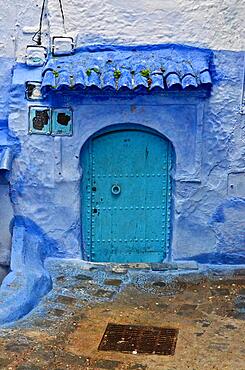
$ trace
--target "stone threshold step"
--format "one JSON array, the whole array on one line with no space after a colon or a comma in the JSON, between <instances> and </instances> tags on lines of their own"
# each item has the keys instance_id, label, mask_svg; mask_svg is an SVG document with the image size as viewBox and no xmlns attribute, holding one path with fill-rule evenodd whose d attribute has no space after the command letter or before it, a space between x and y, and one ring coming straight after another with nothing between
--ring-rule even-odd
<instances>
[{"instance_id":1,"label":"stone threshold step","mask_svg":"<svg viewBox=\"0 0 245 370\"><path fill-rule=\"evenodd\" d=\"M113 271L127 269L152 270L150 271L164 271L185 270L198 270L199 268L198 264L194 261L179 261L178 262L174 262L152 263L128 263L116 264L112 263L100 264L101 267L101 265L112 270ZM98 266L98 264L94 264L94 267Z\"/></svg>"}]
</instances>

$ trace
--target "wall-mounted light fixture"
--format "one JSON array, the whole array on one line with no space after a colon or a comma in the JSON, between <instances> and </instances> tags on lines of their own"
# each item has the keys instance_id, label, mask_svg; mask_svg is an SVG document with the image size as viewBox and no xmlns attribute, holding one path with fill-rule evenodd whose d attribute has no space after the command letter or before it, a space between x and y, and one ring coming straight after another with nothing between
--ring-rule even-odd
<instances>
[{"instance_id":1,"label":"wall-mounted light fixture","mask_svg":"<svg viewBox=\"0 0 245 370\"><path fill-rule=\"evenodd\" d=\"M52 53L54 56L65 55L69 55L73 53L75 45L74 44L74 40L72 37L60 36L54 36L52 39Z\"/></svg>"},{"instance_id":2,"label":"wall-mounted light fixture","mask_svg":"<svg viewBox=\"0 0 245 370\"><path fill-rule=\"evenodd\" d=\"M26 64L29 66L36 67L43 66L46 60L47 56L47 52L46 48L40 45L28 45L26 49Z\"/></svg>"},{"instance_id":3,"label":"wall-mounted light fixture","mask_svg":"<svg viewBox=\"0 0 245 370\"><path fill-rule=\"evenodd\" d=\"M27 81L26 84L26 88L25 92L26 96L26 99L31 100L42 100L43 98L41 91L41 83L36 81Z\"/></svg>"}]
</instances>

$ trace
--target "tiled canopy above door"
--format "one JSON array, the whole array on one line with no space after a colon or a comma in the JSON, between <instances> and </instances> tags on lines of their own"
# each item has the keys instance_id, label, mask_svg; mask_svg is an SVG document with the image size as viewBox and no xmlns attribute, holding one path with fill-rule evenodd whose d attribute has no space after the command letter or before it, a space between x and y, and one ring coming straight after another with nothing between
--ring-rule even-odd
<instances>
[{"instance_id":1,"label":"tiled canopy above door","mask_svg":"<svg viewBox=\"0 0 245 370\"><path fill-rule=\"evenodd\" d=\"M74 54L69 56L51 57L44 66L41 90L44 95L51 90L79 90L83 91L93 88L100 90L109 90L116 91L124 90L129 91L150 90L189 89L210 88L212 84L210 73L210 67L211 53L205 50L175 45L158 46L130 47L103 46L99 48L95 46L77 50Z\"/></svg>"}]
</instances>

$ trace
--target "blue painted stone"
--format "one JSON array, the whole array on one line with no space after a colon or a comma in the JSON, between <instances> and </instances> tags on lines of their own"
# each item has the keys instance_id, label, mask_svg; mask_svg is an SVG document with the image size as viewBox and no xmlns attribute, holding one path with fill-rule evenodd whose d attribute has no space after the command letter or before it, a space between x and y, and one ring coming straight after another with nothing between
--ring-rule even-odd
<instances>
[{"instance_id":1,"label":"blue painted stone","mask_svg":"<svg viewBox=\"0 0 245 370\"><path fill-rule=\"evenodd\" d=\"M42 230L29 219L18 216L15 220L13 228L13 239L11 261L11 271L4 280L0 290L0 298L1 302L0 313L0 325L6 324L12 321L19 319L37 305L41 298L52 289L52 281L48 272L44 267L44 261L47 256L51 255L57 251L56 242L44 234Z\"/></svg>"}]
</instances>

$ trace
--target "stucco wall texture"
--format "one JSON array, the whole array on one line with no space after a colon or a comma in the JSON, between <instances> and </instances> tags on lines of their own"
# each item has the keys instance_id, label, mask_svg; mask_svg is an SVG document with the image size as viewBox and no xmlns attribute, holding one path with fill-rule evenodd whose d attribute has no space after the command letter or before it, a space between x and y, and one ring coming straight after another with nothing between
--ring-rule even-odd
<instances>
[{"instance_id":1,"label":"stucco wall texture","mask_svg":"<svg viewBox=\"0 0 245 370\"><path fill-rule=\"evenodd\" d=\"M118 0L106 0L102 2L95 0L73 0L63 2L66 29L69 34L77 36L77 45L102 43L137 44L168 43L175 43L191 45L218 50L244 50L245 30L244 18L245 6L243 0L230 1L214 0L205 1L197 0L144 0L140 1ZM0 102L0 120L7 115L8 92L11 78L11 70L15 57L20 61L24 60L26 45L32 43L31 39L34 33L39 27L39 20L42 4L41 0L32 1L28 0L24 2L20 0L8 1L0 0L0 4L2 11L0 17L0 30L1 34L0 49L1 64L0 69L0 83L1 87ZM47 0L47 7L45 12L43 29L44 33L44 44L48 44L47 34L50 30L52 35L59 35L64 33L58 1L54 0Z\"/></svg>"},{"instance_id":2,"label":"stucco wall texture","mask_svg":"<svg viewBox=\"0 0 245 370\"><path fill-rule=\"evenodd\" d=\"M242 219L243 206L242 200L231 201L228 192L228 176L230 172L244 172L244 118L239 112L243 73L244 28L244 16L245 6L243 0L232 1L154 0L131 1L127 0L107 0L100 2L93 0L64 0L63 3L67 33L77 37L77 46L92 44L142 44L175 43L207 48L214 51L213 68L213 77L214 85L211 97L205 101L203 128L201 183L191 182L176 182L176 228L173 237L173 242L179 253L172 252L175 258L186 258L203 253L222 252L222 248L228 252L239 251L243 248L244 238ZM75 161L76 177L72 178L64 165L65 182L69 179L74 198L65 203L62 194L62 190L57 190L56 196L50 197L33 185L37 184L52 193L56 186L61 189L67 189L57 177L56 168L46 162L47 158L55 157L61 145L58 139L49 138L42 144L44 138L27 137L27 105L24 100L24 84L26 79L35 80L35 72L26 77L17 72L10 100L11 72L15 57L19 63L24 61L26 45L32 43L31 38L38 27L42 1L17 1L7 2L0 0L1 9L5 9L0 16L0 29L2 37L0 43L0 84L1 88L0 101L0 119L6 122L10 109L9 126L12 132L20 139L22 151L15 162L11 184L11 196L15 214L20 214L31 218L53 237L61 241L61 252L66 251L68 255L78 256L80 246L78 236L80 232L79 199L79 165ZM48 0L44 19L44 44L49 45L48 31L53 35L62 35L64 31L58 1ZM58 229L52 226L49 220L59 214L61 203L64 211L68 212L67 218L62 220ZM51 202L52 214L45 210L40 193L46 202ZM30 159L33 154L38 159L35 166L31 164ZM34 186L35 190L31 194L29 186ZM74 207L74 213L70 214L70 207ZM67 238L64 237L62 230L66 230ZM69 139L63 139L64 143L70 143ZM31 207L36 208L30 213ZM11 214L8 204L8 214ZM31 200L32 194L35 200Z\"/></svg>"},{"instance_id":3,"label":"stucco wall texture","mask_svg":"<svg viewBox=\"0 0 245 370\"><path fill-rule=\"evenodd\" d=\"M144 0L140 1L132 0L107 0L99 2L95 0L72 0L63 2L67 31L79 32L79 43L118 43L137 44L172 43L187 44L214 49L235 50L241 50L244 46L244 16L245 6L243 0L211 0L207 1L197 0ZM62 32L62 25L60 13L56 0L49 0L49 10L51 33Z\"/></svg>"},{"instance_id":4,"label":"stucco wall texture","mask_svg":"<svg viewBox=\"0 0 245 370\"><path fill-rule=\"evenodd\" d=\"M242 263L244 259L245 240L244 229L245 202L240 193L231 194L228 184L229 173L243 172L245 167L244 158L244 121L239 112L240 86L242 76L243 58L242 53L217 51L214 55L215 71L213 75L213 89L211 97L200 98L192 96L141 96L117 98L110 96L105 99L77 96L72 93L50 102L53 106L71 106L74 113L74 133L72 137L50 137L34 135L27 135L27 124L28 104L24 98L24 83L28 76L24 74L22 68L16 68L11 102L11 113L9 117L10 130L19 138L22 150L14 163L12 179L12 198L15 214L31 219L48 235L58 242L58 254L69 257L80 257L81 252L80 182L82 170L79 163L79 155L83 144L88 137L104 127L119 123L130 123L139 124L155 129L170 139L174 146L177 154L177 161L173 194L174 203L171 257L175 259L194 259L200 262L227 263ZM192 146L193 150L185 150L187 145ZM192 173L196 166L196 174Z\"/></svg>"},{"instance_id":5,"label":"stucco wall texture","mask_svg":"<svg viewBox=\"0 0 245 370\"><path fill-rule=\"evenodd\" d=\"M204 48L213 55L210 67L213 84L211 95L206 97L188 94L163 95L151 94L118 97L82 96L76 97L71 93L58 99L33 103L72 107L74 114L74 133L72 137L55 137L43 135L28 135L28 108L32 103L25 100L25 81L41 81L42 68L27 68L24 63L26 45L31 44L31 38L38 29L42 0L18 0L8 1L0 0L1 11L0 18L0 128L8 126L11 137L16 141L15 156L9 185L0 186L0 217L5 219L0 222L1 241L6 240L6 245L0 245L0 264L9 264L10 248L10 230L12 238L11 271L2 283L0 294L1 298L0 325L19 318L31 310L52 287L52 280L44 266L45 257L82 258L80 186L82 170L79 161L80 151L85 140L97 131L109 125L129 123L139 124L156 130L169 138L174 143L177 163L173 179L172 239L169 260L192 260L207 264L243 264L245 257L245 235L244 230L245 208L244 188L245 156L245 117L239 113L243 80L244 56L244 20L245 4L243 0L144 0L140 1L118 0L63 0L66 29L69 35L74 36L78 47L93 44L116 45L175 44ZM43 26L43 45L49 46L50 36L62 36L64 32L58 0L47 0ZM186 147L192 142L193 153ZM183 121L187 129L183 129Z\"/></svg>"},{"instance_id":6,"label":"stucco wall texture","mask_svg":"<svg viewBox=\"0 0 245 370\"><path fill-rule=\"evenodd\" d=\"M15 62L15 59L20 59L24 60L26 47L27 45L32 43L31 39L33 35L39 27L39 19L41 11L42 1L36 1L28 0L24 1L20 0L8 1L0 0L0 6L1 10L0 15L0 31L1 35L0 46L0 84L1 88L0 99L0 121L7 118L9 93L11 81L12 68ZM44 21L44 32L46 32L45 19Z\"/></svg>"}]
</instances>

